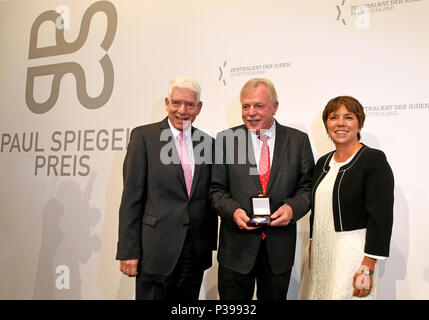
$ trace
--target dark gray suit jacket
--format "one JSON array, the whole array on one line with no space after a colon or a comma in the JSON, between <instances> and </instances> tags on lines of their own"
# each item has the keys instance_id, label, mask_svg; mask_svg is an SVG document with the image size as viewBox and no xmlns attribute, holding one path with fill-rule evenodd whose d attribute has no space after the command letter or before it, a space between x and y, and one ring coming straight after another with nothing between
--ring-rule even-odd
<instances>
[{"instance_id":1,"label":"dark gray suit jacket","mask_svg":"<svg viewBox=\"0 0 429 320\"><path fill-rule=\"evenodd\" d=\"M212 181L210 189L210 198L221 220L219 239L218 260L220 265L231 270L244 274L249 273L254 266L261 241L262 228L252 231L241 230L237 227L233 219L233 212L240 207L251 217L251 196L255 196L262 190L257 172L253 149L247 128L243 125L219 133L216 139L216 161L212 168ZM293 209L293 221L296 222L308 212L310 207L311 177L314 166L314 161L309 140L307 134L295 129L281 125L276 122L276 138L269 182L267 192L272 198L273 213L283 204L288 203ZM283 227L268 227L264 229L267 235L266 241L270 265L274 274L281 274L292 268L295 254L296 234L296 223Z\"/></svg>"},{"instance_id":2,"label":"dark gray suit jacket","mask_svg":"<svg viewBox=\"0 0 429 320\"><path fill-rule=\"evenodd\" d=\"M208 199L208 194L211 175L211 167L214 139L201 131L192 127L192 133L194 149L195 167L191 192L188 198L183 171L168 123L167 118L160 122L138 127L132 130L129 144L123 167L123 178L124 186L119 215L119 238L116 258L120 260L141 259L142 272L157 275L169 275L172 271L177 262L183 246L187 230L190 230L194 246L196 250L198 262L203 271L212 265L212 250L216 250L217 238L217 215L211 208ZM170 164L168 160L175 161Z\"/></svg>"}]
</instances>

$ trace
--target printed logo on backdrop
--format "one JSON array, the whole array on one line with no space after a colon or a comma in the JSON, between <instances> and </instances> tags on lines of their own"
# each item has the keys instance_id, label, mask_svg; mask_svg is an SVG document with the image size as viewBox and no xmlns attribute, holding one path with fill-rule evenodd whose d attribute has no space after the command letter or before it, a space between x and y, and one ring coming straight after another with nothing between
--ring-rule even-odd
<instances>
[{"instance_id":1,"label":"printed logo on backdrop","mask_svg":"<svg viewBox=\"0 0 429 320\"><path fill-rule=\"evenodd\" d=\"M107 20L107 26L104 38L100 46L107 52L109 49L115 37L117 26L117 13L113 4L107 1L100 1L91 5L84 14L82 20L79 34L77 38L74 42L67 42L64 37L64 29L69 28L70 14L68 7L63 5L54 10L45 11L36 18L31 28L29 50L29 60L51 57L70 54L78 51L85 43L88 37L91 21L94 15L99 12L103 12L106 16ZM113 90L114 78L114 71L112 62L108 54L106 53L99 62L102 68L104 76L104 81L103 88L98 97L90 97L87 92L85 71L80 64L74 61L69 61L61 63L35 66L27 68L26 100L27 106L33 113L42 114L47 112L54 107L58 99L60 91L60 84L64 75L70 73L74 75L76 83L77 98L82 106L89 109L96 109L105 105L110 98ZM49 98L43 102L36 102L34 98L34 88L35 78L43 76L53 76ZM55 28L55 35L56 45L47 47L37 47L40 26L46 21L52 21ZM70 60L69 55L63 60Z\"/></svg>"},{"instance_id":2,"label":"printed logo on backdrop","mask_svg":"<svg viewBox=\"0 0 429 320\"><path fill-rule=\"evenodd\" d=\"M398 0L376 1L370 1L366 0L362 1L339 0L340 2L336 6L337 15L335 20L345 26L353 26L359 29L370 29L370 18L374 15L372 14L388 13L402 6L411 4L417 2L421 2L426 0Z\"/></svg>"},{"instance_id":3,"label":"printed logo on backdrop","mask_svg":"<svg viewBox=\"0 0 429 320\"><path fill-rule=\"evenodd\" d=\"M258 63L247 65L232 65L226 59L222 64L218 66L219 74L218 81L222 83L225 87L231 79L237 77L265 77L269 74L276 72L282 72L286 70L291 67L291 62L287 61L281 61L266 63Z\"/></svg>"},{"instance_id":4,"label":"printed logo on backdrop","mask_svg":"<svg viewBox=\"0 0 429 320\"><path fill-rule=\"evenodd\" d=\"M70 7L63 5L59 6L54 10L43 11L34 21L31 28L28 58L35 66L28 67L26 83L26 101L28 109L35 114L44 114L56 106L60 92L61 82L65 74L71 74L75 77L77 98L84 109L95 109L100 108L106 104L112 95L114 80L114 71L112 62L107 52L111 46L117 30L117 13L113 4L108 1L99 1L89 6L84 13L81 22L79 33L75 41L67 42L64 36L64 30L70 28ZM64 128L48 132L42 130L26 132L2 132L0 139L0 153L35 153L34 175L59 176L88 176L90 172L90 154L105 151L119 151L126 150L130 135L130 128L121 128L83 129L68 130ZM104 37L100 45L106 52L99 62L103 71L103 87L100 94L96 97L90 97L87 92L85 71L79 63L74 60L74 53L80 50L87 41L93 16L101 12L106 16L107 20ZM36 102L34 96L34 86L39 77L50 76L52 82L50 88L49 98L43 102ZM38 47L39 29L46 21L51 28L55 45L44 47ZM61 58L64 62L52 64L45 63L52 57Z\"/></svg>"},{"instance_id":5,"label":"printed logo on backdrop","mask_svg":"<svg viewBox=\"0 0 429 320\"><path fill-rule=\"evenodd\" d=\"M364 106L365 114L368 117L392 117L407 113L415 113L429 111L429 102L420 102L416 103L410 103L394 104L372 105Z\"/></svg>"}]
</instances>

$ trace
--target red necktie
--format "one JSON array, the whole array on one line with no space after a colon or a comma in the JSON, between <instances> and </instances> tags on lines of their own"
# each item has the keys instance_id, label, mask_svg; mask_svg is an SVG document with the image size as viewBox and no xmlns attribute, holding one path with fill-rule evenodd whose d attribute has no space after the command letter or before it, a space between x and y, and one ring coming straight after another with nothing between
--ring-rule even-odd
<instances>
[{"instance_id":1,"label":"red necktie","mask_svg":"<svg viewBox=\"0 0 429 320\"><path fill-rule=\"evenodd\" d=\"M267 141L268 137L265 135L263 135L258 137L262 142L262 144L259 163L259 177L262 188L263 194L266 195L267 187L270 175L270 157L268 145Z\"/></svg>"}]
</instances>

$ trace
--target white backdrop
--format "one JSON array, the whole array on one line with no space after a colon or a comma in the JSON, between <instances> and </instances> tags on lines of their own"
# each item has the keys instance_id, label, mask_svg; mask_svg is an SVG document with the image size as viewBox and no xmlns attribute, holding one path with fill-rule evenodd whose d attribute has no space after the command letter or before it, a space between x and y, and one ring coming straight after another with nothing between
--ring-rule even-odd
<instances>
[{"instance_id":1,"label":"white backdrop","mask_svg":"<svg viewBox=\"0 0 429 320\"><path fill-rule=\"evenodd\" d=\"M280 123L298 128L309 134L316 159L332 149L321 120L321 113L328 100L339 95L353 95L365 106L367 117L362 134L362 143L385 151L395 175L395 216L390 258L381 264L380 299L429 299L429 253L426 236L429 219L427 215L429 193L425 185L429 178L425 163L429 156L426 127L429 119L429 33L429 1L269 0L159 1L117 0L103 1L9 0L0 2L0 178L0 299L127 299L134 298L134 280L120 274L118 262L114 260L117 240L118 211L122 189L122 166L130 131L135 126L161 120L166 114L163 104L169 80L183 74L195 77L202 86L203 109L194 125L215 136L218 131L241 123L239 90L248 79L261 76L273 80L278 92L280 105L276 118ZM306 298L308 215L299 222L298 248L289 293L289 299ZM217 263L214 258L214 266L205 273L201 299L217 299ZM54 21L42 22L33 34L32 51L30 45L33 24L46 11ZM46 75L32 78L34 70L44 70ZM99 61L107 54L108 62L103 69ZM52 93L58 93L58 100L48 100ZM46 51L33 48L52 47Z\"/></svg>"}]
</instances>

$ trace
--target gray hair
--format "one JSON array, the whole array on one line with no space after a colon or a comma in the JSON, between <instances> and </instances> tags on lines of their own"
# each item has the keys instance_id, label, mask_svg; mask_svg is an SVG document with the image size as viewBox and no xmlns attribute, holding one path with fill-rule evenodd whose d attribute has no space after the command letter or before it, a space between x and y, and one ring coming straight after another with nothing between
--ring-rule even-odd
<instances>
[{"instance_id":1,"label":"gray hair","mask_svg":"<svg viewBox=\"0 0 429 320\"><path fill-rule=\"evenodd\" d=\"M246 83L243 87L240 92L240 100L244 92L249 90L254 89L259 85L261 84L265 85L268 90L270 95L270 99L272 103L273 104L278 101L278 97L275 88L273 84L269 79L261 78L254 78L250 80L246 82Z\"/></svg>"},{"instance_id":2,"label":"gray hair","mask_svg":"<svg viewBox=\"0 0 429 320\"><path fill-rule=\"evenodd\" d=\"M175 87L186 89L188 89L196 93L196 103L200 103L201 88L197 81L187 76L181 76L169 82L168 93L168 97L170 101L171 99L172 92Z\"/></svg>"}]
</instances>

